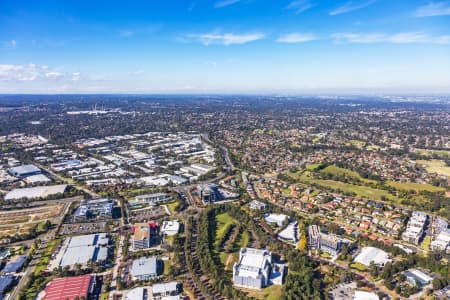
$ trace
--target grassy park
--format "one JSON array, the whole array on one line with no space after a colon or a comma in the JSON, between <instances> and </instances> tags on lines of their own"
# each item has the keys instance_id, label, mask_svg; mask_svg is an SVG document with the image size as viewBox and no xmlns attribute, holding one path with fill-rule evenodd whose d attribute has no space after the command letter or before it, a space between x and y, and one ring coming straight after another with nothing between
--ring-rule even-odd
<instances>
[{"instance_id":1,"label":"grassy park","mask_svg":"<svg viewBox=\"0 0 450 300\"><path fill-rule=\"evenodd\" d=\"M426 171L429 173L435 173L441 175L449 176L450 178L450 167L446 165L445 161L439 160L418 160L417 163L426 166Z\"/></svg>"}]
</instances>

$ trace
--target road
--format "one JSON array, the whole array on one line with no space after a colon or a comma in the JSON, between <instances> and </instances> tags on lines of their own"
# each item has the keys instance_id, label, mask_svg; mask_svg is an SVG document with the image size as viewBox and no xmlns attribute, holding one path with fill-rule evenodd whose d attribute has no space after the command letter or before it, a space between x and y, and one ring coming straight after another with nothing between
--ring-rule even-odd
<instances>
[{"instance_id":1,"label":"road","mask_svg":"<svg viewBox=\"0 0 450 300\"><path fill-rule=\"evenodd\" d=\"M47 232L41 241L42 241L37 248L32 260L31 260L15 288L10 295L8 299L14 300L18 298L19 293L26 283L29 278L30 274L34 273L35 265L40 257L40 253L43 251L47 244L47 241L49 241L54 238L58 226L54 228Z\"/></svg>"},{"instance_id":2,"label":"road","mask_svg":"<svg viewBox=\"0 0 450 300\"><path fill-rule=\"evenodd\" d=\"M122 253L124 241L125 238L124 235L120 235L119 245L116 258L115 257L115 261L112 274L112 279L109 294L108 299L113 299L113 297L117 287L117 280L120 263L122 259Z\"/></svg>"},{"instance_id":3,"label":"road","mask_svg":"<svg viewBox=\"0 0 450 300\"><path fill-rule=\"evenodd\" d=\"M228 169L232 171L236 170L237 169L233 164L229 157L228 149L224 146L221 145L220 147L222 154L223 157ZM205 133L202 133L201 136L202 139L206 142L211 145L215 145L214 144L209 138L209 135Z\"/></svg>"},{"instance_id":4,"label":"road","mask_svg":"<svg viewBox=\"0 0 450 300\"><path fill-rule=\"evenodd\" d=\"M98 194L78 184L74 184L73 182L62 176L54 172L48 168L40 164L35 162L35 165L44 170L49 174L67 184L69 184L71 185L77 189L81 190L95 198L101 197Z\"/></svg>"}]
</instances>

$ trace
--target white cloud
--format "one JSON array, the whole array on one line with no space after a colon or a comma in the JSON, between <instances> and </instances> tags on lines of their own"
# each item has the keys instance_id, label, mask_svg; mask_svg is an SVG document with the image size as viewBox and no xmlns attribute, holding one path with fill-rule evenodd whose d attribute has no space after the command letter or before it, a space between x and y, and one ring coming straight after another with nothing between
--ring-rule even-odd
<instances>
[{"instance_id":1,"label":"white cloud","mask_svg":"<svg viewBox=\"0 0 450 300\"><path fill-rule=\"evenodd\" d=\"M58 79L64 77L64 75L62 73L58 72L47 72L46 74L45 72L45 77L49 79Z\"/></svg>"},{"instance_id":2,"label":"white cloud","mask_svg":"<svg viewBox=\"0 0 450 300\"><path fill-rule=\"evenodd\" d=\"M286 6L286 9L292 10L296 13L298 14L308 10L316 5L311 2L312 1L306 0L295 0L291 2Z\"/></svg>"},{"instance_id":3,"label":"white cloud","mask_svg":"<svg viewBox=\"0 0 450 300\"><path fill-rule=\"evenodd\" d=\"M278 37L276 41L280 43L299 43L306 42L310 41L317 40L317 37L313 34L292 33L291 33L283 35L279 37Z\"/></svg>"},{"instance_id":4,"label":"white cloud","mask_svg":"<svg viewBox=\"0 0 450 300\"><path fill-rule=\"evenodd\" d=\"M201 43L206 46L216 44L221 45L225 45L244 44L262 39L266 36L261 33L244 34L224 33L226 34L210 33L194 35L189 35L188 38L192 40L192 39Z\"/></svg>"},{"instance_id":5,"label":"white cloud","mask_svg":"<svg viewBox=\"0 0 450 300\"><path fill-rule=\"evenodd\" d=\"M413 32L403 32L394 34L376 33L366 33L362 34L358 33L341 33L333 34L332 37L336 42L355 43L365 44L376 43L383 43L406 44L417 43L440 44L450 44L450 35L433 36L421 33Z\"/></svg>"},{"instance_id":6,"label":"white cloud","mask_svg":"<svg viewBox=\"0 0 450 300\"><path fill-rule=\"evenodd\" d=\"M55 70L50 69L47 65L38 65L30 63L31 64L26 65L4 64L0 64L0 81L34 81L39 79L44 80L54 80L64 78L66 77L65 74Z\"/></svg>"},{"instance_id":7,"label":"white cloud","mask_svg":"<svg viewBox=\"0 0 450 300\"><path fill-rule=\"evenodd\" d=\"M376 2L376 0L367 0L365 1L349 1L338 7L329 13L331 15L338 15L347 13L361 9L366 7Z\"/></svg>"},{"instance_id":8,"label":"white cloud","mask_svg":"<svg viewBox=\"0 0 450 300\"><path fill-rule=\"evenodd\" d=\"M415 16L420 17L426 17L441 16L450 15L450 2L448 1L444 1L442 2L431 2L428 4L420 7L416 10L415 15Z\"/></svg>"},{"instance_id":9,"label":"white cloud","mask_svg":"<svg viewBox=\"0 0 450 300\"><path fill-rule=\"evenodd\" d=\"M215 3L214 7L217 8L221 8L232 5L233 4L240 2L240 0L221 0L223 1L219 1Z\"/></svg>"},{"instance_id":10,"label":"white cloud","mask_svg":"<svg viewBox=\"0 0 450 300\"><path fill-rule=\"evenodd\" d=\"M81 73L79 72L74 72L73 74L72 72L72 76L71 80L74 81L79 81L81 77Z\"/></svg>"},{"instance_id":11,"label":"white cloud","mask_svg":"<svg viewBox=\"0 0 450 300\"><path fill-rule=\"evenodd\" d=\"M15 80L18 81L31 81L37 79L39 76L39 72L36 71L36 66L32 64L28 65L20 65L4 64L0 64L0 80L3 81Z\"/></svg>"}]
</instances>

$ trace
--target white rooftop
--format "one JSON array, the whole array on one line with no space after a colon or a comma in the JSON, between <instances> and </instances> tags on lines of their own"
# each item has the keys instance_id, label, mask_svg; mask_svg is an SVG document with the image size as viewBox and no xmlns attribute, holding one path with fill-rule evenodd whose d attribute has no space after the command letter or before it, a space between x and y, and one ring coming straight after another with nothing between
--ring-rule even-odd
<instances>
[{"instance_id":1,"label":"white rooftop","mask_svg":"<svg viewBox=\"0 0 450 300\"><path fill-rule=\"evenodd\" d=\"M5 195L5 200L15 200L25 198L31 199L40 198L45 198L51 195L58 194L63 194L67 187L67 185L54 185L50 186L44 186L25 188L14 189Z\"/></svg>"},{"instance_id":2,"label":"white rooftop","mask_svg":"<svg viewBox=\"0 0 450 300\"><path fill-rule=\"evenodd\" d=\"M374 293L363 291L355 291L354 297L353 300L379 300L379 296Z\"/></svg>"},{"instance_id":3,"label":"white rooftop","mask_svg":"<svg viewBox=\"0 0 450 300\"><path fill-rule=\"evenodd\" d=\"M177 290L178 283L174 281L170 282L164 283L157 283L153 285L152 289L152 293L157 294L163 294L168 292L172 292Z\"/></svg>"},{"instance_id":4,"label":"white rooftop","mask_svg":"<svg viewBox=\"0 0 450 300\"><path fill-rule=\"evenodd\" d=\"M25 181L29 183L47 182L51 182L51 180L46 176L42 174L39 174L35 175L29 176L25 178Z\"/></svg>"},{"instance_id":5,"label":"white rooftop","mask_svg":"<svg viewBox=\"0 0 450 300\"><path fill-rule=\"evenodd\" d=\"M261 249L247 248L243 248L240 252L240 260L238 266L238 275L242 277L246 277L259 278L261 271L265 269L267 264L270 264L271 260L271 255L269 251L264 249L260 250Z\"/></svg>"},{"instance_id":6,"label":"white rooftop","mask_svg":"<svg viewBox=\"0 0 450 300\"><path fill-rule=\"evenodd\" d=\"M178 233L179 232L180 224L178 221L179 220L173 220L171 221L164 221L162 227L161 232L169 236L172 236Z\"/></svg>"},{"instance_id":7,"label":"white rooftop","mask_svg":"<svg viewBox=\"0 0 450 300\"><path fill-rule=\"evenodd\" d=\"M144 294L145 290L143 287L138 287L129 291L126 295L125 300L145 300L144 298L145 292Z\"/></svg>"},{"instance_id":8,"label":"white rooftop","mask_svg":"<svg viewBox=\"0 0 450 300\"><path fill-rule=\"evenodd\" d=\"M355 262L358 262L366 266L369 266L372 261L373 261L375 265L383 265L386 263L391 261L388 254L384 251L380 249L373 247L364 247L355 259Z\"/></svg>"},{"instance_id":9,"label":"white rooftop","mask_svg":"<svg viewBox=\"0 0 450 300\"><path fill-rule=\"evenodd\" d=\"M284 221L288 219L288 216L283 214L269 214L265 216L265 218L266 222L271 223L276 223L279 225L281 225Z\"/></svg>"}]
</instances>

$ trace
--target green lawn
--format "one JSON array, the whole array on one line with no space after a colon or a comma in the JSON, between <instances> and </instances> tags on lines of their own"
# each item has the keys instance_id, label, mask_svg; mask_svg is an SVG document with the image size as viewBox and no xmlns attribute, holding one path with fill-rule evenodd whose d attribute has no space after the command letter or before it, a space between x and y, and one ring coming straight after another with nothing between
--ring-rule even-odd
<instances>
[{"instance_id":1,"label":"green lawn","mask_svg":"<svg viewBox=\"0 0 450 300\"><path fill-rule=\"evenodd\" d=\"M283 188L281 189L283 194L290 195L291 194L291 190L288 188Z\"/></svg>"},{"instance_id":2,"label":"green lawn","mask_svg":"<svg viewBox=\"0 0 450 300\"><path fill-rule=\"evenodd\" d=\"M434 154L435 154L441 157L450 157L450 151L444 150L433 150L421 149L417 149L416 148L415 153L425 156L431 156Z\"/></svg>"},{"instance_id":3,"label":"green lawn","mask_svg":"<svg viewBox=\"0 0 450 300\"><path fill-rule=\"evenodd\" d=\"M347 144L347 145L351 145L356 147L360 149L364 148L366 146L366 142L358 140L350 140Z\"/></svg>"},{"instance_id":4,"label":"green lawn","mask_svg":"<svg viewBox=\"0 0 450 300\"><path fill-rule=\"evenodd\" d=\"M167 204L169 209L172 214L175 214L177 209L180 205L180 202L178 201L173 201Z\"/></svg>"},{"instance_id":5,"label":"green lawn","mask_svg":"<svg viewBox=\"0 0 450 300\"><path fill-rule=\"evenodd\" d=\"M239 239L239 240L238 244L240 248L244 248L248 246L250 238L249 235L248 231L244 230L241 235Z\"/></svg>"},{"instance_id":6,"label":"green lawn","mask_svg":"<svg viewBox=\"0 0 450 300\"><path fill-rule=\"evenodd\" d=\"M350 264L350 268L360 271L365 272L363 271L367 271L367 267L364 265L360 263L357 262L355 263Z\"/></svg>"},{"instance_id":7,"label":"green lawn","mask_svg":"<svg viewBox=\"0 0 450 300\"><path fill-rule=\"evenodd\" d=\"M36 277L31 286L26 290L25 297L28 300L34 299L37 293L42 290L42 288L54 277L50 276L42 276L50 260L51 255L55 252L57 248L61 241L61 239L56 239L49 242L46 247L42 252L41 256L37 262L34 270L34 274Z\"/></svg>"},{"instance_id":8,"label":"green lawn","mask_svg":"<svg viewBox=\"0 0 450 300\"><path fill-rule=\"evenodd\" d=\"M357 197L362 198L377 200L383 200L383 198L397 202L400 200L397 197L391 194L387 191L373 188L364 186L349 184L337 181L329 180L319 180L313 179L309 182L315 183L321 186L332 189L336 191L340 190L345 193L355 193Z\"/></svg>"},{"instance_id":9,"label":"green lawn","mask_svg":"<svg viewBox=\"0 0 450 300\"><path fill-rule=\"evenodd\" d=\"M321 170L320 169L320 173L326 173L339 176L344 176L348 178L352 178L368 184L374 184L378 183L374 180L366 179L361 177L360 174L354 171L339 167L335 165L331 165L327 167Z\"/></svg>"},{"instance_id":10,"label":"green lawn","mask_svg":"<svg viewBox=\"0 0 450 300\"><path fill-rule=\"evenodd\" d=\"M427 235L424 239L420 245L420 248L424 250L424 251L428 251L430 250L431 238L431 237Z\"/></svg>"},{"instance_id":11,"label":"green lawn","mask_svg":"<svg viewBox=\"0 0 450 300\"><path fill-rule=\"evenodd\" d=\"M107 292L105 292L100 295L100 300L107 300L109 295L109 293Z\"/></svg>"},{"instance_id":12,"label":"green lawn","mask_svg":"<svg viewBox=\"0 0 450 300\"><path fill-rule=\"evenodd\" d=\"M366 149L370 151L376 151L380 149L380 147L376 145L370 145L366 146Z\"/></svg>"},{"instance_id":13,"label":"green lawn","mask_svg":"<svg viewBox=\"0 0 450 300\"><path fill-rule=\"evenodd\" d=\"M411 183L410 182L406 183L400 182L389 181L388 180L387 185L393 187L398 190L402 190L407 191L413 190L416 192L424 191L435 192L445 192L445 188L439 187L434 186L429 184Z\"/></svg>"},{"instance_id":14,"label":"green lawn","mask_svg":"<svg viewBox=\"0 0 450 300\"><path fill-rule=\"evenodd\" d=\"M168 275L170 275L170 262L168 261L163 261L163 263L164 269L163 274L167 276Z\"/></svg>"},{"instance_id":15,"label":"green lawn","mask_svg":"<svg viewBox=\"0 0 450 300\"><path fill-rule=\"evenodd\" d=\"M228 228L233 224L237 224L238 222L227 213L221 213L223 214L218 214L216 217L216 223L217 225L215 239L215 245L221 241L224 236L228 231Z\"/></svg>"},{"instance_id":16,"label":"green lawn","mask_svg":"<svg viewBox=\"0 0 450 300\"><path fill-rule=\"evenodd\" d=\"M239 222L235 219L231 217L228 213L223 213L216 216L216 225L217 225L215 238L214 245L217 250L217 246L218 247L224 236L228 231L230 226L235 225L239 225ZM249 243L250 239L249 233L247 230L243 230L236 238L234 242L235 248L238 250L232 253L220 252L216 252L216 255L218 255L222 263L225 265L230 254L233 255L233 261L238 261L238 252L240 248L247 247Z\"/></svg>"},{"instance_id":17,"label":"green lawn","mask_svg":"<svg viewBox=\"0 0 450 300\"><path fill-rule=\"evenodd\" d=\"M51 255L55 252L61 241L61 239L56 239L49 242L46 247L43 251L41 256L36 264L36 267L33 274L38 275L44 271L50 261Z\"/></svg>"},{"instance_id":18,"label":"green lawn","mask_svg":"<svg viewBox=\"0 0 450 300\"><path fill-rule=\"evenodd\" d=\"M422 165L426 165L426 171L430 173L435 173L440 175L444 175L450 177L450 167L446 165L445 161L439 160L418 160L417 163Z\"/></svg>"},{"instance_id":19,"label":"green lawn","mask_svg":"<svg viewBox=\"0 0 450 300\"><path fill-rule=\"evenodd\" d=\"M306 166L306 170L310 171L314 171L318 169L322 164L311 164Z\"/></svg>"},{"instance_id":20,"label":"green lawn","mask_svg":"<svg viewBox=\"0 0 450 300\"><path fill-rule=\"evenodd\" d=\"M253 297L260 300L278 300L282 298L283 293L282 286L276 285L272 285L270 286L265 288L261 290L244 290L249 293L247 294L251 297Z\"/></svg>"},{"instance_id":21,"label":"green lawn","mask_svg":"<svg viewBox=\"0 0 450 300\"><path fill-rule=\"evenodd\" d=\"M362 198L377 200L383 200L382 197L395 202L400 202L400 199L394 195L390 194L388 191L382 190L360 185L356 185L332 180L325 180L317 179L313 178L311 173L306 171L306 172L287 173L287 175L303 183L308 184L316 184L324 188L332 189L334 191L339 191L345 193L354 193L357 197Z\"/></svg>"}]
</instances>

